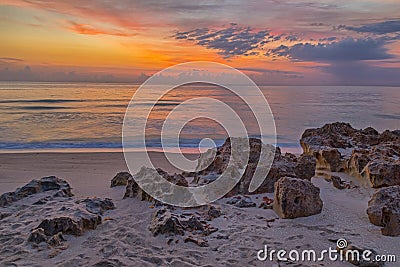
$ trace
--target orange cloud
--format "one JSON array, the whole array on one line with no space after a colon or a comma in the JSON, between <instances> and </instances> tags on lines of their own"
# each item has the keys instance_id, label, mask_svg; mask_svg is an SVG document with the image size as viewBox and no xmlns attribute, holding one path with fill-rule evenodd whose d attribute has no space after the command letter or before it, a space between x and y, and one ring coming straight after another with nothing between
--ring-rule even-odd
<instances>
[{"instance_id":1,"label":"orange cloud","mask_svg":"<svg viewBox=\"0 0 400 267\"><path fill-rule=\"evenodd\" d=\"M111 35L115 36L128 37L136 35L132 33L128 33L116 30L108 30L104 29L96 28L88 24L82 24L70 21L70 25L68 29L79 34L94 35Z\"/></svg>"}]
</instances>

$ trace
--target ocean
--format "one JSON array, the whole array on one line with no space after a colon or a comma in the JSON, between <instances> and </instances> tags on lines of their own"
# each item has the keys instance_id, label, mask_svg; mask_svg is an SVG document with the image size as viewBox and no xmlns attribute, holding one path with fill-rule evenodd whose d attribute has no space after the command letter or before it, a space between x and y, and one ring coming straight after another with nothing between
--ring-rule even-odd
<instances>
[{"instance_id":1,"label":"ocean","mask_svg":"<svg viewBox=\"0 0 400 267\"><path fill-rule=\"evenodd\" d=\"M90 83L60 83L0 82L0 152L44 151L121 151L121 131L125 112L131 98L139 84ZM363 128L371 126L380 131L400 128L400 87L330 86L259 86L267 99L275 119L278 145L285 151L300 152L299 140L303 131L308 128L319 127L326 123L338 121L350 122L354 128ZM234 108L245 122L251 136L257 136L257 128L247 106L236 97L215 86L200 84L194 84L175 89L158 101L148 119L146 133L146 144L149 149L161 150L160 133L162 123L170 111L185 100L205 96L218 99ZM180 141L181 150L193 151L197 149L201 138L212 138L218 146L228 135L221 125L206 119L196 119L188 124L181 132ZM135 105L151 105L151 91L148 98L135 100ZM143 149L138 143L132 142L132 148ZM199 114L208 107L206 102L199 110Z\"/></svg>"}]
</instances>

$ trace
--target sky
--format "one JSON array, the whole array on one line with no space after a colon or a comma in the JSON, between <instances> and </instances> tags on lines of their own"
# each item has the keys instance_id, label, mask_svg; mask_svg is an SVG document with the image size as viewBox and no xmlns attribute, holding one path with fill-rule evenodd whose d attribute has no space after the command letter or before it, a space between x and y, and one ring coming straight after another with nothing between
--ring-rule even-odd
<instances>
[{"instance_id":1,"label":"sky","mask_svg":"<svg viewBox=\"0 0 400 267\"><path fill-rule=\"evenodd\" d=\"M2 0L0 6L0 80L33 81L141 82L151 75L169 66L190 61L212 61L226 64L242 71L260 85L365 85L400 86L400 2L396 0L337 0L305 1L287 0L241 1L237 0L221 1L157 1L153 0L119 1L76 1Z\"/></svg>"}]
</instances>

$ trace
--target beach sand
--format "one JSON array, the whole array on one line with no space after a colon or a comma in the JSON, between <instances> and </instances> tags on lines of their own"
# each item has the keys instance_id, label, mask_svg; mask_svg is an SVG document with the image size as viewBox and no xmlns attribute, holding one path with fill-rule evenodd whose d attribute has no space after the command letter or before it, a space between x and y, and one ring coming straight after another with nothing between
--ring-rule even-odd
<instances>
[{"instance_id":1,"label":"beach sand","mask_svg":"<svg viewBox=\"0 0 400 267\"><path fill-rule=\"evenodd\" d=\"M180 237L176 237L171 243L167 245L168 238L161 235L154 237L147 228L154 210L150 203L133 198L122 199L125 190L124 186L110 188L110 181L117 172L128 171L123 156L119 153L33 153L29 154L0 154L0 193L11 191L33 179L54 175L69 181L76 197L110 197L115 204L116 209L108 211L102 216L108 218L95 230L89 231L79 237L65 235L68 246L62 249L39 249L31 247L26 241L31 229L35 228L48 214L39 206L32 205L30 212L34 216L23 216L16 220L6 218L0 225L0 236L3 248L0 259L0 266L91 266L97 264L96 266L353 266L346 262L324 260L316 263L309 262L291 263L277 262L257 261L257 252L266 245L271 249L300 250L313 249L318 252L336 246L335 240L342 238L357 246L376 250L380 254L395 254L399 252L399 239L381 235L379 227L372 225L369 221L366 213L367 203L373 191L363 187L345 190L336 189L322 177L313 178L312 182L321 189L321 197L324 202L323 213L309 217L292 219L279 219L273 210L255 208L239 208L226 204L226 199L220 200L213 204L221 208L223 215L213 220L211 225L220 229L208 237L209 247L200 247L192 243L184 243ZM172 173L176 170L166 162L161 153L152 152L151 157L156 165ZM273 197L272 193L251 196L256 203L260 203L263 196ZM341 174L342 179L353 179ZM385 266L397 266L394 262ZM138 159L144 155L137 152ZM188 155L193 159L197 155Z\"/></svg>"}]
</instances>

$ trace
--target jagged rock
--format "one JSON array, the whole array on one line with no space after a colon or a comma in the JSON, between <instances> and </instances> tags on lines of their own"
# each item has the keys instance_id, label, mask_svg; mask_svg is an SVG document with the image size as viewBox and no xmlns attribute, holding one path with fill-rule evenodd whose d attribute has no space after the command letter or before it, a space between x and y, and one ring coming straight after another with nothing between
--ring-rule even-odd
<instances>
[{"instance_id":1,"label":"jagged rock","mask_svg":"<svg viewBox=\"0 0 400 267\"><path fill-rule=\"evenodd\" d=\"M400 236L400 186L390 186L392 187L383 188L377 191L372 197L368 203L368 207L367 212L370 222L375 225L384 227L381 229L383 235L392 236Z\"/></svg>"},{"instance_id":2,"label":"jagged rock","mask_svg":"<svg viewBox=\"0 0 400 267\"><path fill-rule=\"evenodd\" d=\"M70 185L64 180L54 176L50 176L48 177L44 177L38 180L33 180L24 186L20 188L13 192L9 192L4 194L0 196L0 206L4 206L8 205L13 202L17 201L34 194L44 192L51 191L55 191L54 197L61 196L69 197L73 196Z\"/></svg>"},{"instance_id":3,"label":"jagged rock","mask_svg":"<svg viewBox=\"0 0 400 267\"><path fill-rule=\"evenodd\" d=\"M79 210L68 216L63 216L46 219L41 222L37 228L43 228L45 235L50 236L54 235L58 233L70 234L78 236L82 235L86 230L92 230L96 229L99 224L101 224L101 217L88 212L84 212Z\"/></svg>"},{"instance_id":4,"label":"jagged rock","mask_svg":"<svg viewBox=\"0 0 400 267\"><path fill-rule=\"evenodd\" d=\"M149 230L151 231L154 236L156 236L159 234L173 234L184 235L184 227L181 223L178 217L170 212L169 210L165 209L158 209L154 214L151 222L149 226Z\"/></svg>"},{"instance_id":5,"label":"jagged rock","mask_svg":"<svg viewBox=\"0 0 400 267\"><path fill-rule=\"evenodd\" d=\"M58 233L54 235L49 239L47 240L47 244L50 246L54 247L62 245L63 242L66 241L61 232Z\"/></svg>"},{"instance_id":6,"label":"jagged rock","mask_svg":"<svg viewBox=\"0 0 400 267\"><path fill-rule=\"evenodd\" d=\"M364 176L369 180L373 188L378 188L387 186L400 185L400 160L384 159L379 159L381 160L376 160L369 162L362 174Z\"/></svg>"},{"instance_id":7,"label":"jagged rock","mask_svg":"<svg viewBox=\"0 0 400 267\"><path fill-rule=\"evenodd\" d=\"M372 159L368 156L369 152L368 150L360 150L356 149L354 150L353 150L348 163L348 169L349 174L354 176L361 177L360 173L363 173L364 169L366 166L371 160Z\"/></svg>"},{"instance_id":8,"label":"jagged rock","mask_svg":"<svg viewBox=\"0 0 400 267\"><path fill-rule=\"evenodd\" d=\"M321 169L336 172L344 172L369 182L370 186L376 188L395 185L400 185L400 130L390 131L387 130L380 134L374 129L370 127L363 130L359 130L352 128L350 124L337 122L331 124L327 124L320 128L306 130L303 134L300 142L305 154L316 156L317 169Z\"/></svg>"},{"instance_id":9,"label":"jagged rock","mask_svg":"<svg viewBox=\"0 0 400 267\"><path fill-rule=\"evenodd\" d=\"M115 209L114 203L113 203L111 199L107 198L103 199L97 198L88 198L82 201L82 202L86 204L86 210L94 214L101 215L106 211L109 210Z\"/></svg>"},{"instance_id":10,"label":"jagged rock","mask_svg":"<svg viewBox=\"0 0 400 267\"><path fill-rule=\"evenodd\" d=\"M183 225L185 230L190 231L198 231L202 232L205 228L205 225L202 224L197 216L193 215L192 215L188 218L190 219L182 220L181 219L181 224Z\"/></svg>"},{"instance_id":11,"label":"jagged rock","mask_svg":"<svg viewBox=\"0 0 400 267\"><path fill-rule=\"evenodd\" d=\"M126 190L123 198L137 198L142 201L155 202L155 199L142 190L136 182L133 177L132 177L128 179L126 187Z\"/></svg>"},{"instance_id":12,"label":"jagged rock","mask_svg":"<svg viewBox=\"0 0 400 267\"><path fill-rule=\"evenodd\" d=\"M208 212L207 210L208 219L210 220L220 217L222 214L221 209L214 207L216 206L208 205Z\"/></svg>"},{"instance_id":13,"label":"jagged rock","mask_svg":"<svg viewBox=\"0 0 400 267\"><path fill-rule=\"evenodd\" d=\"M306 180L288 177L283 177L278 180L275 185L275 193L273 205L274 211L282 218L291 218L304 217L317 214L322 211L323 203L320 197L320 192L319 188L314 186L310 181Z\"/></svg>"},{"instance_id":14,"label":"jagged rock","mask_svg":"<svg viewBox=\"0 0 400 267\"><path fill-rule=\"evenodd\" d=\"M30 242L38 244L43 242L47 242L48 236L46 236L43 228L39 228L32 230L32 231L28 238L28 242Z\"/></svg>"},{"instance_id":15,"label":"jagged rock","mask_svg":"<svg viewBox=\"0 0 400 267\"><path fill-rule=\"evenodd\" d=\"M28 242L39 244L43 242L46 242L48 245L53 247L61 245L63 241L65 241L64 237L62 236L61 232L54 234L56 235L51 236L47 236L43 228L39 228L32 230L32 231L28 238Z\"/></svg>"},{"instance_id":16,"label":"jagged rock","mask_svg":"<svg viewBox=\"0 0 400 267\"><path fill-rule=\"evenodd\" d=\"M154 212L152 220L148 228L155 237L160 234L169 235L179 235L183 236L189 233L189 235L183 240L186 242L190 241L195 243L200 246L204 246L204 244L208 244L204 237L218 231L218 228L213 227L206 223L203 218L199 217L197 212L193 214L194 213L183 213L179 215L173 213L168 208L162 208ZM206 219L209 217L205 214L202 216L206 215Z\"/></svg>"},{"instance_id":17,"label":"jagged rock","mask_svg":"<svg viewBox=\"0 0 400 267\"><path fill-rule=\"evenodd\" d=\"M266 196L265 195L262 199L262 201L259 205L258 207L260 208L267 209L273 209L273 199L270 198Z\"/></svg>"},{"instance_id":18,"label":"jagged rock","mask_svg":"<svg viewBox=\"0 0 400 267\"><path fill-rule=\"evenodd\" d=\"M227 201L227 204L230 204L235 206L241 208L255 207L257 205L251 199L251 198L244 196L238 195L240 196L235 196L231 198L231 199Z\"/></svg>"},{"instance_id":19,"label":"jagged rock","mask_svg":"<svg viewBox=\"0 0 400 267\"><path fill-rule=\"evenodd\" d=\"M336 176L331 176L331 180L334 187L338 189L342 189L349 188L349 187L350 186L345 183L344 182L340 177Z\"/></svg>"},{"instance_id":20,"label":"jagged rock","mask_svg":"<svg viewBox=\"0 0 400 267\"><path fill-rule=\"evenodd\" d=\"M191 242L201 247L207 247L209 246L208 241L203 238L193 236L189 236L184 239L184 243Z\"/></svg>"},{"instance_id":21,"label":"jagged rock","mask_svg":"<svg viewBox=\"0 0 400 267\"><path fill-rule=\"evenodd\" d=\"M313 176L314 177L316 169L316 160L314 156L310 155L306 155L302 154L297 160L296 164L294 168L294 172L297 178L304 179L310 180Z\"/></svg>"},{"instance_id":22,"label":"jagged rock","mask_svg":"<svg viewBox=\"0 0 400 267\"><path fill-rule=\"evenodd\" d=\"M344 170L344 167L343 167L346 162L342 157L342 156L338 149L334 148L333 149L327 148L316 152L314 152L314 156L316 159L316 164L319 168L317 169L323 170L327 170L333 172L339 172Z\"/></svg>"},{"instance_id":23,"label":"jagged rock","mask_svg":"<svg viewBox=\"0 0 400 267\"><path fill-rule=\"evenodd\" d=\"M242 167L246 167L242 177L232 190L225 196L228 197L241 194L272 192L274 182L285 173L287 175L294 175L293 171L294 165L288 162L294 161L290 154L282 155L279 148L276 148L270 145L263 144L260 139L254 138L248 138L250 149L248 162L241 158L237 159L233 159L237 168ZM215 154L212 149L200 157L197 169L200 170L195 175L195 184L200 185L212 182L217 179L219 175L225 171L229 163L232 151L231 144L234 140L238 143L245 142L239 138L227 138L222 146L217 147ZM261 166L258 166L260 155L262 150L266 152L268 158L274 159L270 172L259 188L254 192L249 192L248 188L253 177L257 166L263 168L270 167L265 163L269 161L264 158L261 162Z\"/></svg>"},{"instance_id":24,"label":"jagged rock","mask_svg":"<svg viewBox=\"0 0 400 267\"><path fill-rule=\"evenodd\" d=\"M126 186L127 184L128 179L132 177L132 175L128 172L119 172L112 178L111 183L111 187L120 186Z\"/></svg>"},{"instance_id":25,"label":"jagged rock","mask_svg":"<svg viewBox=\"0 0 400 267\"><path fill-rule=\"evenodd\" d=\"M141 188L136 182L132 176L127 180L126 191L123 198L138 198L139 200L153 202L157 202L153 197L149 195L143 190ZM158 174L162 176L166 180L176 185L188 187L188 183L186 179L183 175L174 173L176 174L171 175L159 168L156 169ZM154 169L148 168L143 167L136 175L144 176L153 172L154 172Z\"/></svg>"},{"instance_id":26,"label":"jagged rock","mask_svg":"<svg viewBox=\"0 0 400 267\"><path fill-rule=\"evenodd\" d=\"M165 179L170 182L176 185L187 187L188 187L188 182L185 177L181 174L176 174L176 173L172 175L169 174L165 171L160 168L156 168L157 172Z\"/></svg>"},{"instance_id":27,"label":"jagged rock","mask_svg":"<svg viewBox=\"0 0 400 267\"><path fill-rule=\"evenodd\" d=\"M296 177L294 170L297 163L297 159L294 154L288 153L282 154L280 148L277 146L274 159L272 165L268 174L258 189L254 192L252 194L270 193L274 192L274 186L275 182L279 180L282 177ZM240 182L246 185L250 183L254 170L253 170L251 174L244 179L244 180ZM246 194L251 193L246 190L241 194Z\"/></svg>"}]
</instances>

